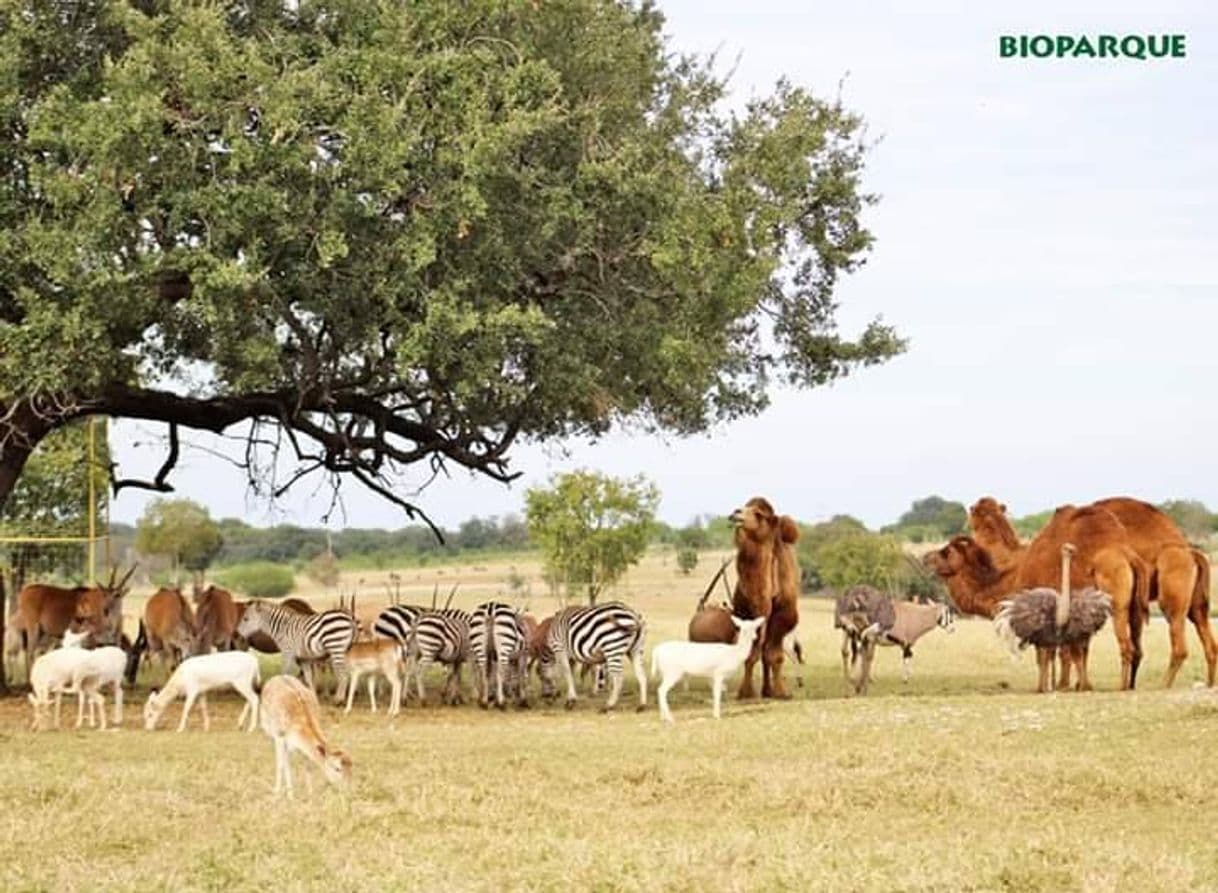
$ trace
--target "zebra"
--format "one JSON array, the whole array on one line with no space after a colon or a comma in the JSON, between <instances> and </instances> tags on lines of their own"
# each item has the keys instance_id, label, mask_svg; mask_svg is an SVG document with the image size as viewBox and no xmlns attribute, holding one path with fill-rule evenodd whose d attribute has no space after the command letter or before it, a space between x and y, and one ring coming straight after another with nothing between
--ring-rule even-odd
<instances>
[{"instance_id":1,"label":"zebra","mask_svg":"<svg viewBox=\"0 0 1218 893\"><path fill-rule=\"evenodd\" d=\"M470 646L470 613L457 609L446 609L442 611L424 611L419 614L411 629L405 645L406 663L405 673L408 679L413 671L420 703L425 699L423 675L427 666L433 662L445 663L450 669L445 688L445 703L461 704L460 683L461 666L468 659Z\"/></svg>"},{"instance_id":2,"label":"zebra","mask_svg":"<svg viewBox=\"0 0 1218 893\"><path fill-rule=\"evenodd\" d=\"M357 636L358 624L351 614L340 610L330 610L310 615L302 614L290 608L260 600L250 600L237 627L237 634L247 638L257 632L264 632L272 638L283 654L285 662L295 661L299 663L309 686L313 688L312 660L329 658L336 677L335 703L342 703L349 675L345 654Z\"/></svg>"},{"instance_id":3,"label":"zebra","mask_svg":"<svg viewBox=\"0 0 1218 893\"><path fill-rule=\"evenodd\" d=\"M571 662L577 660L589 664L605 664L610 683L610 693L603 712L615 707L621 692L625 658L630 657L639 686L640 710L646 709L647 687L643 658L645 639L645 623L638 613L621 602L609 602L591 607L568 607L554 616L546 640L546 646L541 655L543 677L552 677L555 663L561 668L567 683L568 693L566 705L569 710L574 706L577 696Z\"/></svg>"},{"instance_id":4,"label":"zebra","mask_svg":"<svg viewBox=\"0 0 1218 893\"><path fill-rule=\"evenodd\" d=\"M480 705L485 708L489 706L491 673L493 668L495 681L495 704L501 709L505 708L504 690L506 684L514 687L518 705L527 705L526 694L528 651L527 633L517 611L505 603L491 601L478 606L473 612L469 626L470 648Z\"/></svg>"}]
</instances>

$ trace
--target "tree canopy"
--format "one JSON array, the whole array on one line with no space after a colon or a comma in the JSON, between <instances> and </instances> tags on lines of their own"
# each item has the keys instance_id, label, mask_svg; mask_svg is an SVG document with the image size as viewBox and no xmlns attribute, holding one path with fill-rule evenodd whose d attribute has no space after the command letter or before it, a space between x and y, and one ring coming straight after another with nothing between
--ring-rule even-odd
<instances>
[{"instance_id":1,"label":"tree canopy","mask_svg":"<svg viewBox=\"0 0 1218 893\"><path fill-rule=\"evenodd\" d=\"M544 552L550 578L563 582L569 590L575 586L584 588L592 605L604 588L615 583L628 568L642 557L651 538L652 524L659 501L659 490L641 476L623 481L587 470L555 475L549 488L531 488L526 495L526 515L530 534Z\"/></svg>"},{"instance_id":2,"label":"tree canopy","mask_svg":"<svg viewBox=\"0 0 1218 893\"><path fill-rule=\"evenodd\" d=\"M837 281L862 263L873 240L859 216L872 200L860 183L866 148L862 118L841 105L784 82L735 113L724 110L725 82L710 60L673 53L654 5L599 0L507 5L489 0L374 4L349 0L201 4L155 0L61 4L0 0L0 505L7 498L30 452L47 433L84 414L103 414L164 422L169 442L164 465L152 479L114 483L170 491L179 427L219 431L246 422L248 480L274 496L307 472L354 479L412 510L392 486L412 466L434 476L453 464L508 481L510 448L519 439L602 433L623 422L682 434L761 410L771 381L814 387L901 352L904 343L879 320L849 338L835 328Z\"/></svg>"},{"instance_id":3,"label":"tree canopy","mask_svg":"<svg viewBox=\"0 0 1218 893\"><path fill-rule=\"evenodd\" d=\"M136 526L135 546L142 554L166 556L171 560L175 572L181 567L197 573L207 569L219 553L223 545L223 537L219 525L213 521L205 507L187 499L157 499L150 504Z\"/></svg>"}]
</instances>

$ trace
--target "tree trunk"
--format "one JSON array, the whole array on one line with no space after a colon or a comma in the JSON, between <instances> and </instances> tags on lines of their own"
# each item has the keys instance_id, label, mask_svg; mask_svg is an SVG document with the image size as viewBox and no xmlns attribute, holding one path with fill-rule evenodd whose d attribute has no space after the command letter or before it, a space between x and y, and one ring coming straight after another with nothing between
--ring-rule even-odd
<instances>
[{"instance_id":1,"label":"tree trunk","mask_svg":"<svg viewBox=\"0 0 1218 893\"><path fill-rule=\"evenodd\" d=\"M35 446L52 430L53 425L33 412L27 403L21 403L8 414L8 431L0 431L0 517ZM4 639L9 611L4 575L0 571L0 693L8 693L6 668L4 662ZM19 572L23 578L24 573L17 569L23 557L14 563L14 591L18 591L21 584L15 579ZM0 411L9 409L0 403Z\"/></svg>"}]
</instances>

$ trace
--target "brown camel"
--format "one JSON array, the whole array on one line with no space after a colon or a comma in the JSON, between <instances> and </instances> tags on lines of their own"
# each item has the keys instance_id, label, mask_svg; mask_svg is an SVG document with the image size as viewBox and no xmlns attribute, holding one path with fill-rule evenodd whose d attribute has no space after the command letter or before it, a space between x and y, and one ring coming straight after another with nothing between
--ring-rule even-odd
<instances>
[{"instance_id":1,"label":"brown camel","mask_svg":"<svg viewBox=\"0 0 1218 893\"><path fill-rule=\"evenodd\" d=\"M1193 623L1203 648L1207 666L1207 683L1213 687L1218 659L1218 647L1209 623L1209 561L1205 554L1192 547L1170 517L1149 503L1126 497L1114 497L1097 501L1092 507L1109 511L1125 529L1126 541L1149 567L1151 575L1149 598L1159 602L1161 611L1168 620L1171 640L1171 657L1164 684L1170 687L1188 654L1184 627L1186 619ZM999 567L1019 561L1024 548L1005 514L1005 507L990 497L984 497L970 509L970 519L977 542L989 551Z\"/></svg>"},{"instance_id":2,"label":"brown camel","mask_svg":"<svg viewBox=\"0 0 1218 893\"><path fill-rule=\"evenodd\" d=\"M1071 563L1070 587L1078 589L1092 586L1109 595L1113 602L1114 630L1121 653L1123 690L1133 687L1141 655L1140 637L1149 599L1149 568L1129 545L1121 541L1122 527L1111 513L1102 509L1062 506L1032 542L1016 564L1004 568L995 563L990 553L969 537L956 537L940 550L927 554L923 563L945 581L960 611L994 618L1001 602L1016 591L1043 586L1056 589L1060 584L1061 545L1072 543L1078 547L1077 560ZM1069 648L1062 665L1062 688L1070 687L1070 667L1077 663L1081 673L1086 664L1088 645ZM1090 684L1084 675L1079 684L1085 688Z\"/></svg>"},{"instance_id":3,"label":"brown camel","mask_svg":"<svg viewBox=\"0 0 1218 893\"><path fill-rule=\"evenodd\" d=\"M798 568L794 547L799 535L797 524L788 516L779 517L767 500L756 496L731 514L730 519L735 527L737 584L733 596L732 613L743 620L766 616L764 638L746 660L738 697L744 699L756 697L752 672L759 658L763 663L762 697L789 698L781 676L784 659L783 640L798 624Z\"/></svg>"}]
</instances>

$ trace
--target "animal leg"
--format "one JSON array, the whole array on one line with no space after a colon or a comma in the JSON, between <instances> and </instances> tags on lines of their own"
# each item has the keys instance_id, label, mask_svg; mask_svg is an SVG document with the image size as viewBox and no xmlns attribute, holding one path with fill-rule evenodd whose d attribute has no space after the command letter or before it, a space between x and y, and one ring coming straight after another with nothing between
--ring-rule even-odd
<instances>
[{"instance_id":1,"label":"animal leg","mask_svg":"<svg viewBox=\"0 0 1218 893\"><path fill-rule=\"evenodd\" d=\"M204 731L207 732L210 730L210 721L207 697L206 692L200 695L200 705L202 713L204 726Z\"/></svg>"},{"instance_id":2,"label":"animal leg","mask_svg":"<svg viewBox=\"0 0 1218 893\"><path fill-rule=\"evenodd\" d=\"M348 690L346 705L344 712L348 714L351 712L358 681L361 674L361 670L357 667L352 669L351 684Z\"/></svg>"},{"instance_id":3,"label":"animal leg","mask_svg":"<svg viewBox=\"0 0 1218 893\"><path fill-rule=\"evenodd\" d=\"M756 698L753 675L755 666L760 658L762 647L760 643L755 643L745 661L741 684L738 691L737 698L743 700Z\"/></svg>"},{"instance_id":4,"label":"animal leg","mask_svg":"<svg viewBox=\"0 0 1218 893\"><path fill-rule=\"evenodd\" d=\"M394 716L398 715L400 711L401 693L401 689L402 685L400 675L395 671L389 675L389 681L391 688L391 701L388 710L389 715Z\"/></svg>"},{"instance_id":5,"label":"animal leg","mask_svg":"<svg viewBox=\"0 0 1218 893\"><path fill-rule=\"evenodd\" d=\"M123 688L121 679L114 682L114 700L115 704L114 713L114 724L121 725L123 716Z\"/></svg>"},{"instance_id":6,"label":"animal leg","mask_svg":"<svg viewBox=\"0 0 1218 893\"><path fill-rule=\"evenodd\" d=\"M851 682L852 646L851 648L852 638L851 633L847 630L843 628L840 652L842 665L843 677L847 682Z\"/></svg>"},{"instance_id":7,"label":"animal leg","mask_svg":"<svg viewBox=\"0 0 1218 893\"><path fill-rule=\"evenodd\" d=\"M54 715L54 728L56 729L60 728L61 710L62 692L57 692L56 695Z\"/></svg>"},{"instance_id":8,"label":"animal leg","mask_svg":"<svg viewBox=\"0 0 1218 893\"><path fill-rule=\"evenodd\" d=\"M722 675L716 674L712 680L713 710L713 717L717 720L721 718L721 706L722 690L724 686L724 681Z\"/></svg>"},{"instance_id":9,"label":"animal leg","mask_svg":"<svg viewBox=\"0 0 1218 893\"><path fill-rule=\"evenodd\" d=\"M187 723L187 718L197 696L197 692L191 691L187 693L177 732L181 732L185 730Z\"/></svg>"},{"instance_id":10,"label":"animal leg","mask_svg":"<svg viewBox=\"0 0 1218 893\"><path fill-rule=\"evenodd\" d=\"M237 722L238 729L240 729L248 711L250 720L247 731L253 732L257 724L257 717L260 701L250 682L246 681L242 685L233 685L246 701Z\"/></svg>"},{"instance_id":11,"label":"animal leg","mask_svg":"<svg viewBox=\"0 0 1218 893\"><path fill-rule=\"evenodd\" d=\"M90 703L91 711L91 727L92 725L92 708L96 707L98 715L98 723L100 730L105 731L107 726L106 722L105 711L104 697L101 693L100 686L92 690Z\"/></svg>"},{"instance_id":12,"label":"animal leg","mask_svg":"<svg viewBox=\"0 0 1218 893\"><path fill-rule=\"evenodd\" d=\"M642 648L638 647L632 655L632 662L638 686L640 703L636 709L636 712L645 710L647 705L647 678L644 665Z\"/></svg>"},{"instance_id":13,"label":"animal leg","mask_svg":"<svg viewBox=\"0 0 1218 893\"><path fill-rule=\"evenodd\" d=\"M377 713L378 709L376 700L377 678L377 674L373 673L369 675L367 684L369 699L372 713ZM356 688L356 681L354 673L349 683L349 689L353 692Z\"/></svg>"},{"instance_id":14,"label":"animal leg","mask_svg":"<svg viewBox=\"0 0 1218 893\"><path fill-rule=\"evenodd\" d=\"M661 721L671 723L674 721L668 702L668 692L681 677L682 674L674 677L664 676L657 691L657 700L659 704Z\"/></svg>"},{"instance_id":15,"label":"animal leg","mask_svg":"<svg viewBox=\"0 0 1218 893\"><path fill-rule=\"evenodd\" d=\"M291 751L289 743L285 736L281 739L283 774L287 797L290 799L294 798L294 793L290 766L291 760Z\"/></svg>"},{"instance_id":16,"label":"animal leg","mask_svg":"<svg viewBox=\"0 0 1218 893\"><path fill-rule=\"evenodd\" d=\"M902 646L902 681L907 684L912 676L912 648L908 646Z\"/></svg>"},{"instance_id":17,"label":"animal leg","mask_svg":"<svg viewBox=\"0 0 1218 893\"><path fill-rule=\"evenodd\" d=\"M1189 619L1193 624L1201 641L1207 666L1207 685L1213 687L1215 683L1215 671L1218 664L1218 646L1209 623L1209 608L1208 600L1203 604L1194 603L1189 609Z\"/></svg>"},{"instance_id":18,"label":"animal leg","mask_svg":"<svg viewBox=\"0 0 1218 893\"><path fill-rule=\"evenodd\" d=\"M610 694L608 699L601 712L608 712L616 706L622 687L624 673L623 660L620 654L609 659L607 666L610 679Z\"/></svg>"},{"instance_id":19,"label":"animal leg","mask_svg":"<svg viewBox=\"0 0 1218 893\"><path fill-rule=\"evenodd\" d=\"M567 684L568 692L566 703L566 709L573 709L577 700L577 693L575 685L574 674L572 670L570 660L565 652L555 652L555 659L562 670Z\"/></svg>"},{"instance_id":20,"label":"animal leg","mask_svg":"<svg viewBox=\"0 0 1218 893\"><path fill-rule=\"evenodd\" d=\"M1185 626L1186 615L1182 610L1174 613L1168 618L1171 646L1171 652L1170 661L1163 687L1171 688L1180 668L1188 656Z\"/></svg>"}]
</instances>

